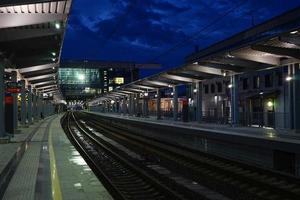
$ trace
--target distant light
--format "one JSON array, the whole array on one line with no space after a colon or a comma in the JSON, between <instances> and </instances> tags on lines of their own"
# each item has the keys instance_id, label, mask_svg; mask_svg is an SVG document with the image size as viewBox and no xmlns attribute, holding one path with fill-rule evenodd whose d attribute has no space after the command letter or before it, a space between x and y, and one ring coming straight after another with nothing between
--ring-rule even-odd
<instances>
[{"instance_id":1,"label":"distant light","mask_svg":"<svg viewBox=\"0 0 300 200\"><path fill-rule=\"evenodd\" d=\"M111 104L114 104L116 102L113 100L111 100Z\"/></svg>"},{"instance_id":2,"label":"distant light","mask_svg":"<svg viewBox=\"0 0 300 200\"><path fill-rule=\"evenodd\" d=\"M53 71L55 68L56 67L52 67Z\"/></svg>"},{"instance_id":3,"label":"distant light","mask_svg":"<svg viewBox=\"0 0 300 200\"><path fill-rule=\"evenodd\" d=\"M195 62L192 64L197 65L198 65L198 62Z\"/></svg>"},{"instance_id":4,"label":"distant light","mask_svg":"<svg viewBox=\"0 0 300 200\"><path fill-rule=\"evenodd\" d=\"M61 28L60 23L55 23L55 27L56 29L60 29Z\"/></svg>"},{"instance_id":5,"label":"distant light","mask_svg":"<svg viewBox=\"0 0 300 200\"><path fill-rule=\"evenodd\" d=\"M136 98L135 96L134 100L138 99Z\"/></svg>"},{"instance_id":6,"label":"distant light","mask_svg":"<svg viewBox=\"0 0 300 200\"><path fill-rule=\"evenodd\" d=\"M55 62L57 60L54 58L52 58L52 61Z\"/></svg>"},{"instance_id":7,"label":"distant light","mask_svg":"<svg viewBox=\"0 0 300 200\"><path fill-rule=\"evenodd\" d=\"M169 83L168 87L171 88L172 87Z\"/></svg>"},{"instance_id":8,"label":"distant light","mask_svg":"<svg viewBox=\"0 0 300 200\"><path fill-rule=\"evenodd\" d=\"M258 94L263 95L265 93L262 91Z\"/></svg>"},{"instance_id":9,"label":"distant light","mask_svg":"<svg viewBox=\"0 0 300 200\"><path fill-rule=\"evenodd\" d=\"M299 32L297 31L294 31L290 32L290 34L295 34Z\"/></svg>"},{"instance_id":10,"label":"distant light","mask_svg":"<svg viewBox=\"0 0 300 200\"><path fill-rule=\"evenodd\" d=\"M82 81L85 80L85 75L83 74L78 74L78 79Z\"/></svg>"},{"instance_id":11,"label":"distant light","mask_svg":"<svg viewBox=\"0 0 300 200\"><path fill-rule=\"evenodd\" d=\"M148 92L145 92L144 95L145 96L147 97L148 96Z\"/></svg>"},{"instance_id":12,"label":"distant light","mask_svg":"<svg viewBox=\"0 0 300 200\"><path fill-rule=\"evenodd\" d=\"M268 107L273 107L273 105L274 105L272 101L268 101L267 104Z\"/></svg>"},{"instance_id":13,"label":"distant light","mask_svg":"<svg viewBox=\"0 0 300 200\"><path fill-rule=\"evenodd\" d=\"M194 89L193 92L196 93L197 91L197 89Z\"/></svg>"},{"instance_id":14,"label":"distant light","mask_svg":"<svg viewBox=\"0 0 300 200\"><path fill-rule=\"evenodd\" d=\"M287 76L286 79L286 81L291 81L292 79L292 77L291 76Z\"/></svg>"},{"instance_id":15,"label":"distant light","mask_svg":"<svg viewBox=\"0 0 300 200\"><path fill-rule=\"evenodd\" d=\"M229 83L228 88L232 88L233 86L234 85L230 84Z\"/></svg>"},{"instance_id":16,"label":"distant light","mask_svg":"<svg viewBox=\"0 0 300 200\"><path fill-rule=\"evenodd\" d=\"M226 76L226 72L223 72L223 76L225 77Z\"/></svg>"},{"instance_id":17,"label":"distant light","mask_svg":"<svg viewBox=\"0 0 300 200\"><path fill-rule=\"evenodd\" d=\"M173 96L174 94L172 91L171 95Z\"/></svg>"},{"instance_id":18,"label":"distant light","mask_svg":"<svg viewBox=\"0 0 300 200\"><path fill-rule=\"evenodd\" d=\"M157 96L159 95L155 94L155 98L157 98Z\"/></svg>"},{"instance_id":19,"label":"distant light","mask_svg":"<svg viewBox=\"0 0 300 200\"><path fill-rule=\"evenodd\" d=\"M54 52L51 53L53 54L51 55L56 56L56 53Z\"/></svg>"},{"instance_id":20,"label":"distant light","mask_svg":"<svg viewBox=\"0 0 300 200\"><path fill-rule=\"evenodd\" d=\"M228 58L234 58L236 56L234 56L229 53L227 55Z\"/></svg>"}]
</instances>

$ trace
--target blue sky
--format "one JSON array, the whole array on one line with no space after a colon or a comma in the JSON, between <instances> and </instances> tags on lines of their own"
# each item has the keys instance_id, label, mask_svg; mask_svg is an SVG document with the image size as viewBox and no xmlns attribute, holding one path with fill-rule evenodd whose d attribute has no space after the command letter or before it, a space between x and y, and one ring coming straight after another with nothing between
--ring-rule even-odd
<instances>
[{"instance_id":1,"label":"blue sky","mask_svg":"<svg viewBox=\"0 0 300 200\"><path fill-rule=\"evenodd\" d=\"M184 62L184 57L193 52L196 45L201 49L250 27L296 7L300 6L300 0L183 0L74 0L64 41L62 59L84 59L118 61L131 61L143 63L154 62L162 64L162 68L158 70L145 70L140 73L143 77L166 69L180 65Z\"/></svg>"}]
</instances>

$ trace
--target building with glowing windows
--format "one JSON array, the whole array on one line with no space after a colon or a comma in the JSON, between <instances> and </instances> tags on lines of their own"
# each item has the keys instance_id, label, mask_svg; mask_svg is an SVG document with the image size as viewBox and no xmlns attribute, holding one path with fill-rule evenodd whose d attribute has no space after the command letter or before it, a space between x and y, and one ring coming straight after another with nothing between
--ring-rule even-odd
<instances>
[{"instance_id":1,"label":"building with glowing windows","mask_svg":"<svg viewBox=\"0 0 300 200\"><path fill-rule=\"evenodd\" d=\"M115 88L122 85L127 84L138 79L139 77L139 70L147 68L155 68L159 66L155 64L138 64L130 62L115 62L93 61L89 61L85 60L81 61L76 61L70 60L68 61L63 61L60 66L59 71L59 82L63 96L65 97L67 101L80 101L89 99L111 91Z\"/></svg>"}]
</instances>

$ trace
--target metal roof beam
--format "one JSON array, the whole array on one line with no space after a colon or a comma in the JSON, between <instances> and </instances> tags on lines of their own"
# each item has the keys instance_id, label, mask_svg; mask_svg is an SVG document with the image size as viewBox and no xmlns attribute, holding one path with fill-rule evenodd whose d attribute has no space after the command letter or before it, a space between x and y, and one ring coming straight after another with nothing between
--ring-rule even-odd
<instances>
[{"instance_id":1,"label":"metal roof beam","mask_svg":"<svg viewBox=\"0 0 300 200\"><path fill-rule=\"evenodd\" d=\"M234 56L241 59L248 60L260 63L263 63L271 65L278 66L280 65L280 59L278 57L274 57L274 55L256 55L260 53L256 51L253 51L253 53L239 53L241 52L230 53Z\"/></svg>"},{"instance_id":2,"label":"metal roof beam","mask_svg":"<svg viewBox=\"0 0 300 200\"><path fill-rule=\"evenodd\" d=\"M191 65L189 65L185 67L188 70L190 70L204 73L209 74L217 75L222 76L223 74L223 70L210 67L204 66L193 64Z\"/></svg>"},{"instance_id":3,"label":"metal roof beam","mask_svg":"<svg viewBox=\"0 0 300 200\"><path fill-rule=\"evenodd\" d=\"M0 29L5 28L17 27L22 26L40 24L50 22L60 21L64 21L66 19L67 15L65 14L56 14L36 13L29 13L31 14L23 13L15 13L3 14L4 13L0 14ZM53 26L55 26L54 23Z\"/></svg>"},{"instance_id":4,"label":"metal roof beam","mask_svg":"<svg viewBox=\"0 0 300 200\"><path fill-rule=\"evenodd\" d=\"M60 34L63 32L63 29L58 29L52 28L54 29L7 29L1 30L0 35L0 42L4 42L11 41L15 40L28 39L36 37L40 37L53 35Z\"/></svg>"},{"instance_id":5,"label":"metal roof beam","mask_svg":"<svg viewBox=\"0 0 300 200\"><path fill-rule=\"evenodd\" d=\"M147 86L136 84L132 84L129 86L136 88L146 89L153 90L158 88L160 87L153 87Z\"/></svg>"},{"instance_id":6,"label":"metal roof beam","mask_svg":"<svg viewBox=\"0 0 300 200\"><path fill-rule=\"evenodd\" d=\"M51 84L55 84L56 82L56 80L50 80L52 81L47 81L33 84L34 86L34 87L38 89L40 87L46 86Z\"/></svg>"},{"instance_id":7,"label":"metal roof beam","mask_svg":"<svg viewBox=\"0 0 300 200\"><path fill-rule=\"evenodd\" d=\"M137 89L131 88L124 88L122 89L126 91L139 92L144 92L144 90Z\"/></svg>"},{"instance_id":8,"label":"metal roof beam","mask_svg":"<svg viewBox=\"0 0 300 200\"><path fill-rule=\"evenodd\" d=\"M190 74L185 72L187 71L171 71L173 72L168 72L169 75L174 75L183 77L188 78L199 80L199 81L202 80L207 79L203 76L199 76L195 74Z\"/></svg>"},{"instance_id":9,"label":"metal roof beam","mask_svg":"<svg viewBox=\"0 0 300 200\"><path fill-rule=\"evenodd\" d=\"M267 45L252 45L251 48L255 50L267 53L283 56L294 57L292 58L300 59L300 50L298 49L288 48L278 47Z\"/></svg>"},{"instance_id":10,"label":"metal roof beam","mask_svg":"<svg viewBox=\"0 0 300 200\"><path fill-rule=\"evenodd\" d=\"M182 77L177 75L163 74L159 76L167 79L178 81L181 82L189 82L187 83L197 82L198 80L190 78Z\"/></svg>"},{"instance_id":11,"label":"metal roof beam","mask_svg":"<svg viewBox=\"0 0 300 200\"><path fill-rule=\"evenodd\" d=\"M300 46L300 37L292 36L280 36L279 39L279 41L287 43L292 44L299 46Z\"/></svg>"},{"instance_id":12,"label":"metal roof beam","mask_svg":"<svg viewBox=\"0 0 300 200\"><path fill-rule=\"evenodd\" d=\"M41 87L39 87L37 88L42 90L43 89L55 88L53 87L57 88L57 85L56 84L52 84L50 85L45 86Z\"/></svg>"},{"instance_id":13,"label":"metal roof beam","mask_svg":"<svg viewBox=\"0 0 300 200\"><path fill-rule=\"evenodd\" d=\"M58 67L58 64L56 63L51 63L49 64L41 65L29 67L19 69L19 71L21 74L26 73L38 71L49 69Z\"/></svg>"},{"instance_id":14,"label":"metal roof beam","mask_svg":"<svg viewBox=\"0 0 300 200\"><path fill-rule=\"evenodd\" d=\"M52 74L43 75L29 78L26 80L30 81L34 81L36 80L43 79L52 77L56 77L56 73L52 73Z\"/></svg>"},{"instance_id":15,"label":"metal roof beam","mask_svg":"<svg viewBox=\"0 0 300 200\"><path fill-rule=\"evenodd\" d=\"M160 81L145 80L144 80L139 84L144 84L149 85L147 84L154 85L163 87L167 87L170 85L168 83Z\"/></svg>"},{"instance_id":16,"label":"metal roof beam","mask_svg":"<svg viewBox=\"0 0 300 200\"><path fill-rule=\"evenodd\" d=\"M240 66L242 66L249 69L249 70L265 68L270 65L265 64L249 60L242 59L234 57L219 57L221 58L216 58L211 60L217 62L224 64L230 64Z\"/></svg>"},{"instance_id":17,"label":"metal roof beam","mask_svg":"<svg viewBox=\"0 0 300 200\"><path fill-rule=\"evenodd\" d=\"M241 71L245 68L241 66L232 65L228 64L224 64L211 62L198 62L198 65L203 66L214 68L221 69L226 71L229 70L227 71L238 72L243 72Z\"/></svg>"}]
</instances>

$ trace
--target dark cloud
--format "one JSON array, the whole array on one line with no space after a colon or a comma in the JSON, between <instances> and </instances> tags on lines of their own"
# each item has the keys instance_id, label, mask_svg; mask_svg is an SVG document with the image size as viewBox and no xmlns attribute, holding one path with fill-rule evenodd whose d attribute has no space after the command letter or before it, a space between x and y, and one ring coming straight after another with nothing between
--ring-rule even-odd
<instances>
[{"instance_id":1,"label":"dark cloud","mask_svg":"<svg viewBox=\"0 0 300 200\"><path fill-rule=\"evenodd\" d=\"M63 58L83 58L107 60L127 60L141 62L149 62L156 58L155 62L161 62L165 68L176 66L182 63L185 56L193 51L195 44L203 48L211 44L224 39L234 34L286 11L300 5L300 1L270 0L250 0L246 1L240 0L218 0L214 1L202 0L87 0L75 0L73 6L65 39L63 51ZM175 48L168 54L162 56L158 56L176 44L179 44L179 48ZM202 29L217 19L221 19L208 28ZM229 10L231 11L225 17L221 17ZM187 40L192 37L194 40ZM181 44L184 41L189 41Z\"/></svg>"}]
</instances>

